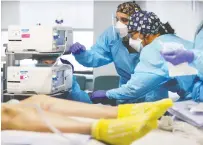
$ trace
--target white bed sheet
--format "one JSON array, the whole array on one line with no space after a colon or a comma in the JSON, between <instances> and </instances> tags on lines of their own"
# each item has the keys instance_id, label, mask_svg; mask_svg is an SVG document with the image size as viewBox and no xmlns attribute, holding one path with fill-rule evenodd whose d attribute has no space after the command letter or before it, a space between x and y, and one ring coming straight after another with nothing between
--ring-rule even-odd
<instances>
[{"instance_id":1,"label":"white bed sheet","mask_svg":"<svg viewBox=\"0 0 203 145\"><path fill-rule=\"evenodd\" d=\"M155 130L150 133L144 137L134 142L132 145L203 145L202 143L198 142L198 140L190 138L187 138L180 134L176 134L171 132L165 131L158 129L156 130Z\"/></svg>"},{"instance_id":2,"label":"white bed sheet","mask_svg":"<svg viewBox=\"0 0 203 145\"><path fill-rule=\"evenodd\" d=\"M88 144L90 140L90 136L89 135L73 134L63 134L69 139L67 139L56 134L50 133L40 133L36 132L20 131L2 131L1 134L1 141L2 145L11 145L9 144L16 145L55 145L86 145Z\"/></svg>"},{"instance_id":3,"label":"white bed sheet","mask_svg":"<svg viewBox=\"0 0 203 145\"><path fill-rule=\"evenodd\" d=\"M28 131L13 131L8 130L10 131L1 131L1 139L2 145L54 145L105 145L105 144L95 140L91 139L89 135L73 134L63 134L66 136L71 139L69 140L68 140L56 134L50 133L26 132ZM177 133L174 133L158 129L149 133L149 134L142 138L132 143L132 145L203 145L203 142L197 142L199 141L192 137L191 138L185 137L183 133L182 135L181 132ZM88 118L75 117L71 117L71 118L84 122L92 122L96 121L96 120ZM6 143L11 143L9 144L4 144Z\"/></svg>"},{"instance_id":4,"label":"white bed sheet","mask_svg":"<svg viewBox=\"0 0 203 145\"><path fill-rule=\"evenodd\" d=\"M90 140L90 136L86 135L74 134L64 134L71 139L70 141L66 140L66 139L55 134L47 133L26 132L24 131L2 131L1 134L2 141L2 145L20 145L18 144L25 145L105 145L102 143L94 140ZM194 139L192 139L186 138L178 134L173 134L173 133L161 130L155 130L150 133L141 139L134 142L132 145L201 145L203 144L199 143ZM11 143L9 144L4 144L6 143Z\"/></svg>"}]
</instances>

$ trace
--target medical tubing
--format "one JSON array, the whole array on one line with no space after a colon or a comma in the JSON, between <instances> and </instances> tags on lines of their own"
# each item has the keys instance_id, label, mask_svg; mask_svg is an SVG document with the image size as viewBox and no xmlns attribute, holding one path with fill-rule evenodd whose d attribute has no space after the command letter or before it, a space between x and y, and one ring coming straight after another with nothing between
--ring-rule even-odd
<instances>
[{"instance_id":1,"label":"medical tubing","mask_svg":"<svg viewBox=\"0 0 203 145\"><path fill-rule=\"evenodd\" d=\"M52 66L53 67L56 65L60 57L65 53L66 49L66 47L59 57L58 56L55 62ZM42 85L42 87L47 85L44 84L46 83L45 81ZM49 73L47 77L51 76L52 74L51 72L50 75ZM61 68L64 64L60 66Z\"/></svg>"},{"instance_id":2,"label":"medical tubing","mask_svg":"<svg viewBox=\"0 0 203 145\"><path fill-rule=\"evenodd\" d=\"M70 142L71 144L75 145L79 144L77 143L72 139L71 139L68 137L64 135L63 134L63 133L51 124L50 121L48 121L46 117L44 115L43 111L39 105L35 104L22 104L25 105L27 107L34 107L37 111L44 122L52 132L62 137Z\"/></svg>"},{"instance_id":3,"label":"medical tubing","mask_svg":"<svg viewBox=\"0 0 203 145\"><path fill-rule=\"evenodd\" d=\"M66 47L63 52L62 52L60 56L58 56L55 62L52 66L53 67L56 65L60 57L65 53L66 49Z\"/></svg>"},{"instance_id":4,"label":"medical tubing","mask_svg":"<svg viewBox=\"0 0 203 145\"><path fill-rule=\"evenodd\" d=\"M66 49L66 47L59 57L58 56L55 62L52 66L53 67L56 65L60 57L65 53ZM62 65L58 68L60 68L64 65L68 65L67 64L63 64L62 62ZM46 82L45 81L42 85L42 88L44 86ZM47 76L48 77L50 77L48 76L52 74L51 73Z\"/></svg>"}]
</instances>

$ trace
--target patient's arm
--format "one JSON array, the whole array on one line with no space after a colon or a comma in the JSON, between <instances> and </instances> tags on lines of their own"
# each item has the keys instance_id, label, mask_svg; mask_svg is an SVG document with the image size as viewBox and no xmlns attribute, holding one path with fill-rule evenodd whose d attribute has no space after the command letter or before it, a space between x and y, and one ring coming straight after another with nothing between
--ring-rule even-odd
<instances>
[{"instance_id":1,"label":"patient's arm","mask_svg":"<svg viewBox=\"0 0 203 145\"><path fill-rule=\"evenodd\" d=\"M41 107L42 108L47 111L65 115L70 116L86 117L91 118L117 118L118 107L114 107L101 105L95 105L89 104L73 101L55 98L49 96L43 95L36 95L22 101L21 102L21 103L26 104L39 104Z\"/></svg>"},{"instance_id":2,"label":"patient's arm","mask_svg":"<svg viewBox=\"0 0 203 145\"><path fill-rule=\"evenodd\" d=\"M30 107L20 104L3 104L1 108L2 109L1 111L2 115L1 124L2 130L21 130L28 131L47 132L51 132L51 130L50 130L42 119L40 115L36 110L34 107ZM89 123L85 123L74 120L71 119L65 116L45 111L44 112L44 117L46 117L49 122L58 129L63 132L69 133L73 133L90 134L91 128L91 124Z\"/></svg>"}]
</instances>

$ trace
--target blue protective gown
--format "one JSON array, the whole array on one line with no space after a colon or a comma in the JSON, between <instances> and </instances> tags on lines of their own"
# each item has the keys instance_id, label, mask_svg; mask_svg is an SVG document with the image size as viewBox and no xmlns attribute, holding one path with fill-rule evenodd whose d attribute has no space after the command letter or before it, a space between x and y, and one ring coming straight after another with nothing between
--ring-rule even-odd
<instances>
[{"instance_id":1,"label":"blue protective gown","mask_svg":"<svg viewBox=\"0 0 203 145\"><path fill-rule=\"evenodd\" d=\"M193 66L197 69L199 73L198 75L200 79L200 80L197 81L194 85L191 95L192 99L196 101L197 102L203 102L203 27L202 27L199 32L196 36L195 39L194 48L193 53L194 51L195 58L192 63L192 67Z\"/></svg>"},{"instance_id":2,"label":"blue protective gown","mask_svg":"<svg viewBox=\"0 0 203 145\"><path fill-rule=\"evenodd\" d=\"M174 88L175 84L170 85L166 87L163 84L172 78L169 77L168 72L167 62L163 59L159 51L163 48L162 47L159 42L160 41L164 42L162 43L171 42L179 43L183 44L186 49L192 49L194 44L190 42L182 39L174 35L170 34L166 34L161 36L157 38L151 43L143 48L140 55L140 61L135 69L134 74L131 75L131 79L127 82L128 83L123 85L119 88L110 90L106 93L109 98L113 98L117 99L121 102L125 100L135 100L140 98L144 94L157 88L164 88L164 87L169 91L173 90L173 91L177 92L183 89L182 93L183 91L181 98L182 100L187 99L191 99L191 97L187 98L188 95L192 90L196 76L186 76L176 77L177 83L178 81L178 86ZM151 95L147 97L150 99L145 98L145 99L154 101L168 96L153 94L151 94Z\"/></svg>"},{"instance_id":3,"label":"blue protective gown","mask_svg":"<svg viewBox=\"0 0 203 145\"><path fill-rule=\"evenodd\" d=\"M202 27L197 35L196 34L194 46L194 51L193 51L195 55L195 58L192 64L194 67L198 69L200 77L202 77L203 79L203 29Z\"/></svg>"},{"instance_id":4,"label":"blue protective gown","mask_svg":"<svg viewBox=\"0 0 203 145\"><path fill-rule=\"evenodd\" d=\"M92 46L91 49L86 51L79 54L74 55L76 60L81 64L84 66L89 67L99 67L113 62L115 65L116 70L120 77L120 85L125 84L126 84L129 79L131 78L131 74L135 73L134 72L134 69L137 64L139 61L139 53L129 53L126 47L123 45L122 40L118 35L113 32L113 27L109 27L97 40L95 45Z\"/></svg>"},{"instance_id":5,"label":"blue protective gown","mask_svg":"<svg viewBox=\"0 0 203 145\"><path fill-rule=\"evenodd\" d=\"M123 45L122 40L118 35L113 32L113 28L109 27L99 38L96 42L96 44L92 46L90 50L74 55L76 60L81 64L84 66L89 67L98 67L111 63L112 61L115 65L116 70L120 77L120 86L124 85L125 84L130 81L130 82L135 81L131 79L138 74L134 74L134 72L135 68L139 61L139 53L129 53L126 47ZM108 91L106 95L108 96L106 97L113 98L119 100L118 103L137 102L151 101L155 101L168 96L167 91L165 88L161 87L157 88L157 86L156 86L152 89L139 92L139 97L135 97L132 93L133 96L129 98L130 92L137 90L137 88L144 87L143 83L145 84L146 82L141 82L138 80L136 80L139 85L137 86L131 86L128 88L123 88L122 86L121 91L122 89L123 93L120 93L120 89L116 90ZM121 100L121 99L125 98L126 96L127 100ZM115 95L110 95L108 94L113 94ZM141 76L139 75L139 77L143 77ZM165 81L165 79L162 80ZM124 94L123 96L121 95ZM132 98L137 98L135 99Z\"/></svg>"},{"instance_id":6,"label":"blue protective gown","mask_svg":"<svg viewBox=\"0 0 203 145\"><path fill-rule=\"evenodd\" d=\"M80 89L80 88L79 84L78 84L75 76L73 76L72 88L69 95L68 94L68 99L70 99L76 101L87 103L92 103L88 94Z\"/></svg>"}]
</instances>

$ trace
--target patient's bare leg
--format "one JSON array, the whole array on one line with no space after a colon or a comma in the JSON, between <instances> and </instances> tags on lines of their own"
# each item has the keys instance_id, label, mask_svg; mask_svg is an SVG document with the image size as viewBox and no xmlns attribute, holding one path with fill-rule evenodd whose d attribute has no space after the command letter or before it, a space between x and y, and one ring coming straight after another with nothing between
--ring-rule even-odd
<instances>
[{"instance_id":1,"label":"patient's bare leg","mask_svg":"<svg viewBox=\"0 0 203 145\"><path fill-rule=\"evenodd\" d=\"M115 107L100 105L95 105L89 104L73 101L55 98L49 96L43 95L36 95L22 101L20 102L23 103L27 103L38 104L44 109L47 111L53 112L69 116L87 117L90 118L117 118L117 113L118 109L119 108Z\"/></svg>"},{"instance_id":2,"label":"patient's bare leg","mask_svg":"<svg viewBox=\"0 0 203 145\"><path fill-rule=\"evenodd\" d=\"M42 119L39 113L32 107L28 107L24 106L21 104L14 104L16 105L10 104L3 104L1 108L2 117L1 122L2 130L21 130L28 131L47 132L51 132L51 130L50 130ZM73 133L90 134L91 130L91 124L93 123L88 123L80 122L58 114L50 112L44 111L44 117L46 117L48 121L58 129L63 132L69 133Z\"/></svg>"}]
</instances>

